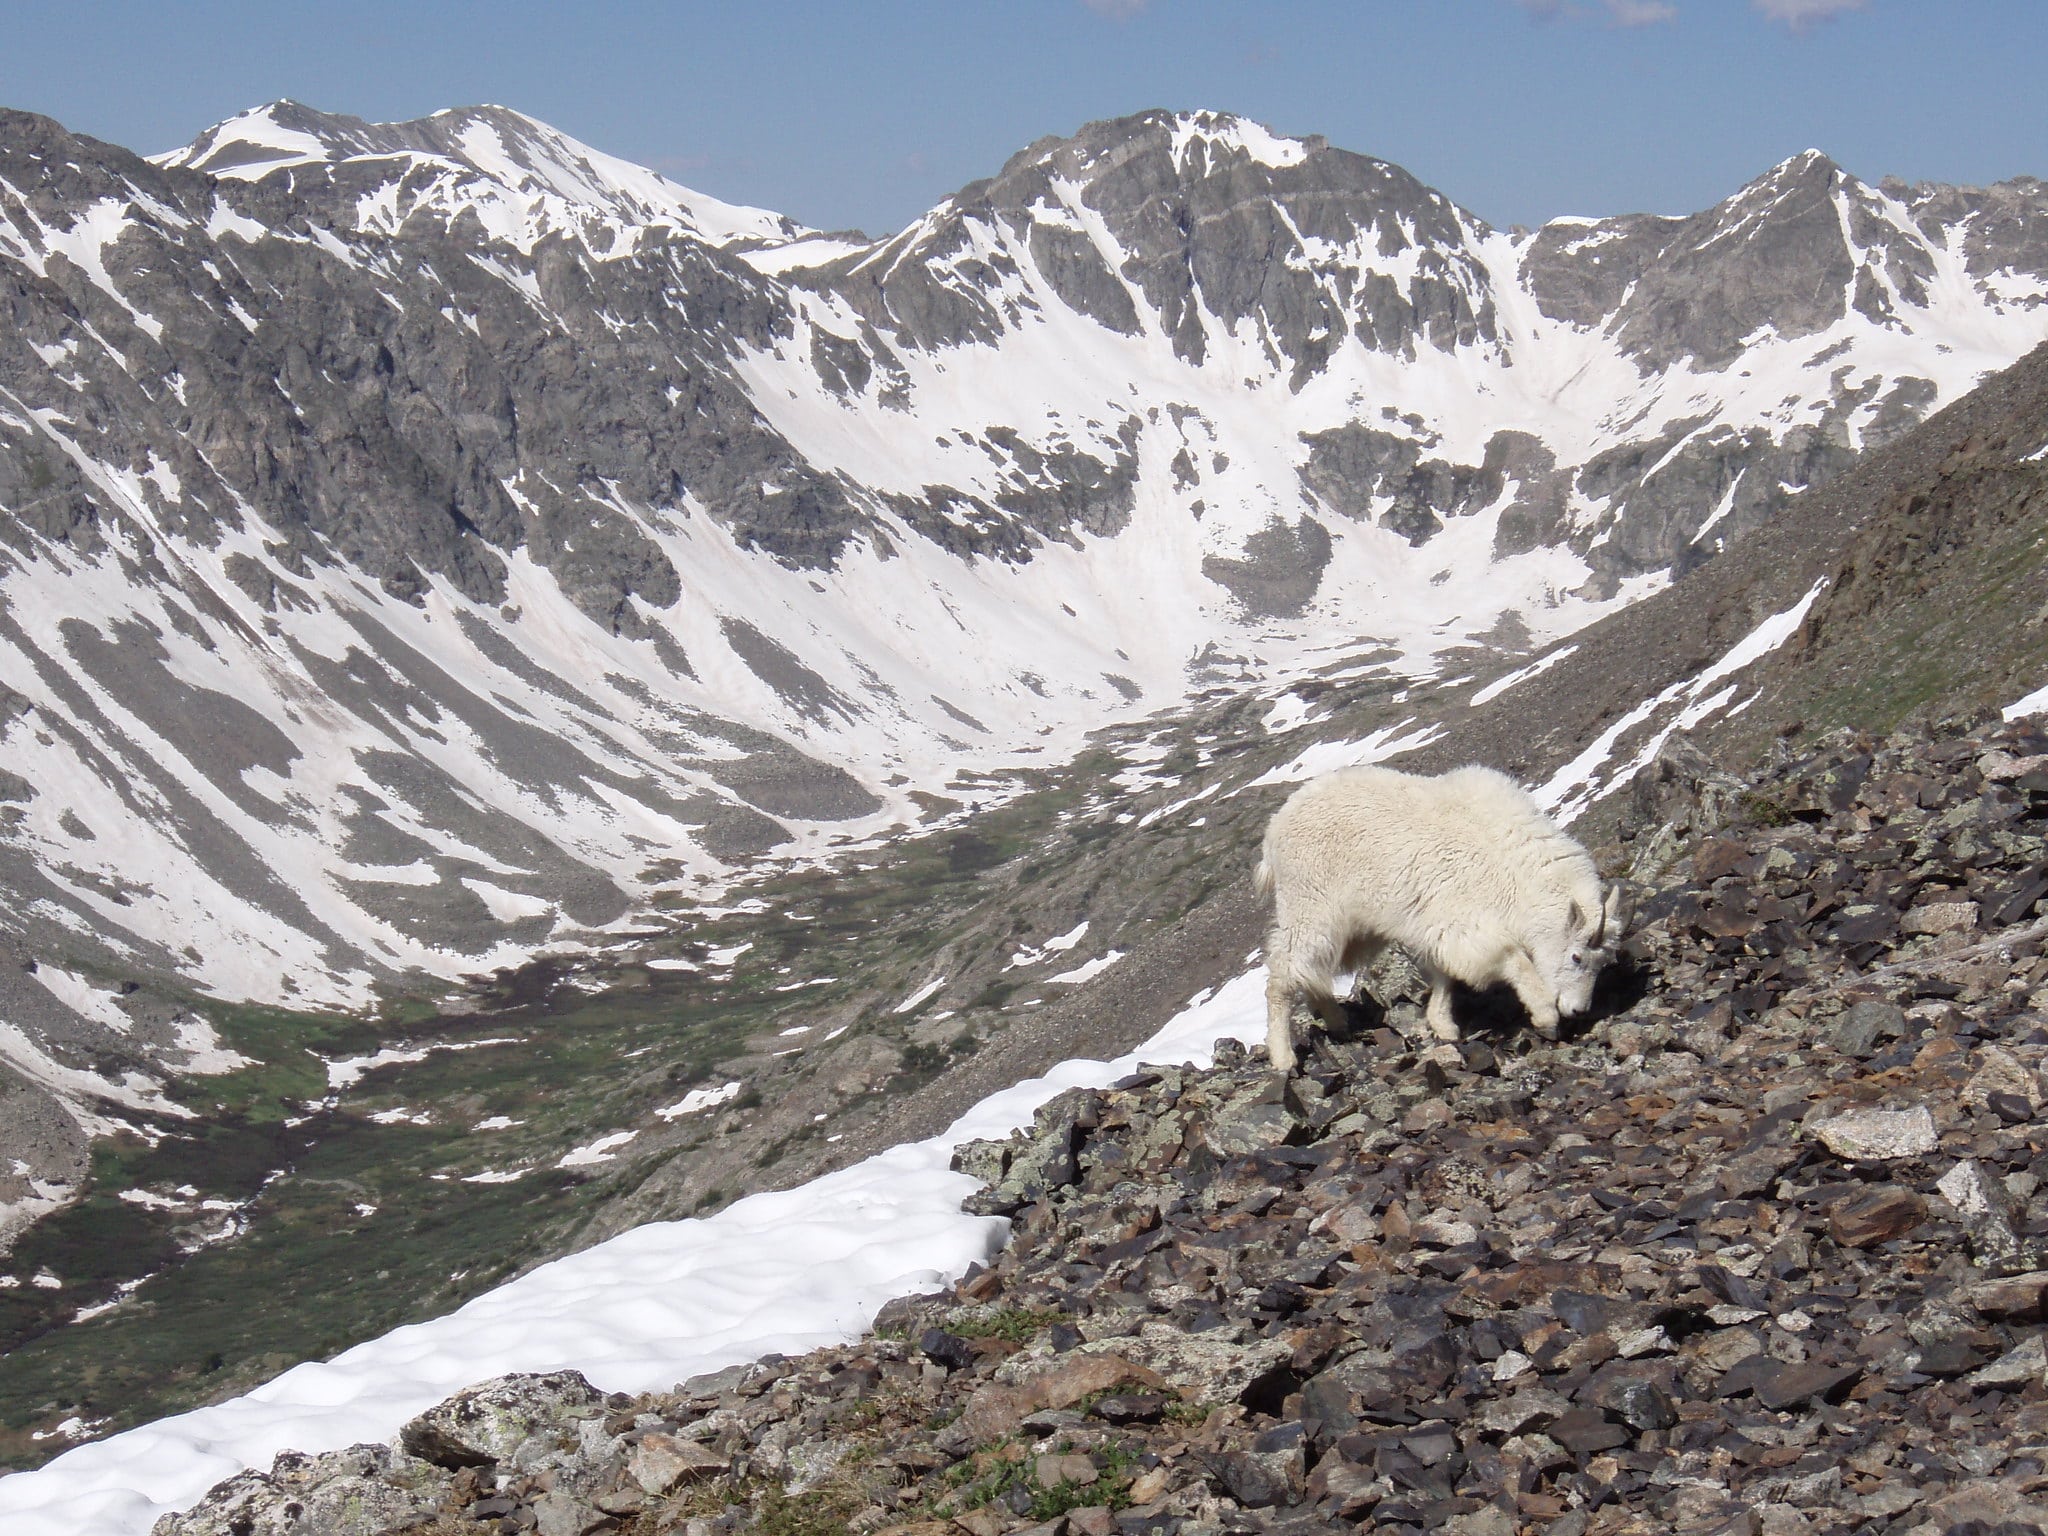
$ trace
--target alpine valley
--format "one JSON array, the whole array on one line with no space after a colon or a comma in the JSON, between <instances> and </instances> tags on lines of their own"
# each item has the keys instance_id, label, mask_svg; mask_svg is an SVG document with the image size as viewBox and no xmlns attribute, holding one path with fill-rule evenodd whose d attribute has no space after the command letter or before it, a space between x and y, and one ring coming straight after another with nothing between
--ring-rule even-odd
<instances>
[{"instance_id":1,"label":"alpine valley","mask_svg":"<svg viewBox=\"0 0 2048 1536\"><path fill-rule=\"evenodd\" d=\"M1590 811L1679 729L1890 723L1933 702L2004 703L2041 683L2033 539L1972 501L1930 542L1965 473L2039 481L2042 359L1970 395L2048 338L2048 184L1868 185L1809 150L1706 210L1493 229L1393 165L1222 114L1150 112L1039 141L888 239L819 231L700 195L495 106L382 125L275 102L152 159L0 112L0 1244L0 1459L26 1466L80 1437L236 1391L641 1221L705 1210L927 1130L985 1091L1080 1050L1112 1055L1245 965L1258 928L1246 877L1259 821L1289 784L1340 761L1486 757ZM1955 668L1914 672L1960 551L1988 562L1966 590L2007 594ZM1842 669L1762 678L1792 639Z\"/></svg>"}]
</instances>

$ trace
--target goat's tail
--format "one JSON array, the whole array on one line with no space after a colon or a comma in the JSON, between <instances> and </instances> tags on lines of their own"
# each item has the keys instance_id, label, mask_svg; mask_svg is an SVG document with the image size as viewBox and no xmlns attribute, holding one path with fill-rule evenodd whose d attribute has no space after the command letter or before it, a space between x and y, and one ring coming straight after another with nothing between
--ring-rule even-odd
<instances>
[{"instance_id":1,"label":"goat's tail","mask_svg":"<svg viewBox=\"0 0 2048 1536\"><path fill-rule=\"evenodd\" d=\"M1256 892L1262 896L1269 896L1273 893L1275 882L1274 872L1269 858L1262 856L1255 869L1253 878Z\"/></svg>"}]
</instances>

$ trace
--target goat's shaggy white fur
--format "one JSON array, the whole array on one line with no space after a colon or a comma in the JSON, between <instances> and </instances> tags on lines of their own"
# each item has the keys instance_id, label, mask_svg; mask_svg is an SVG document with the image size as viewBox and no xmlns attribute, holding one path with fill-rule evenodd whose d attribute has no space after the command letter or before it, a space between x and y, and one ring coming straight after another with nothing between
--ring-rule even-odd
<instances>
[{"instance_id":1,"label":"goat's shaggy white fur","mask_svg":"<svg viewBox=\"0 0 2048 1536\"><path fill-rule=\"evenodd\" d=\"M1458 1039L1449 999L1453 980L1480 989L1504 980L1513 987L1540 1032L1553 1034L1561 1014L1584 1012L1617 927L1619 886L1604 895L1594 863L1583 847L1547 819L1527 792L1497 770L1470 765L1433 778L1373 766L1339 770L1305 784L1275 813L1266 832L1255 883L1275 900L1275 922L1267 946L1270 1059L1284 1073L1296 1063L1289 1015L1296 996L1304 994L1327 1025L1337 1019L1336 976L1360 972L1387 943L1408 950L1431 981L1427 1020L1438 1038Z\"/></svg>"}]
</instances>

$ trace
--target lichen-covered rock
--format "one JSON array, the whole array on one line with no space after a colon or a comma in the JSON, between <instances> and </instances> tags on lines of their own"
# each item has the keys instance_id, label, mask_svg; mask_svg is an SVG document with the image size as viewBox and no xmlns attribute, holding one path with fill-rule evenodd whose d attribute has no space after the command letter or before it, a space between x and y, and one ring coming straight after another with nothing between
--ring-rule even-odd
<instances>
[{"instance_id":1,"label":"lichen-covered rock","mask_svg":"<svg viewBox=\"0 0 2048 1536\"><path fill-rule=\"evenodd\" d=\"M1080 1346L1079 1353L1110 1353L1143 1368L1193 1402L1208 1404L1238 1403L1259 1384L1267 1381L1293 1358L1294 1348L1282 1339L1261 1339L1243 1343L1208 1333L1185 1334L1169 1330L1155 1330L1136 1336Z\"/></svg>"},{"instance_id":2,"label":"lichen-covered rock","mask_svg":"<svg viewBox=\"0 0 2048 1536\"><path fill-rule=\"evenodd\" d=\"M153 1527L152 1536L371 1536L421 1520L442 1507L445 1481L434 1467L382 1446L361 1445L312 1457L289 1451L278 1456L268 1472L247 1471L217 1486L193 1512L163 1516Z\"/></svg>"},{"instance_id":3,"label":"lichen-covered rock","mask_svg":"<svg viewBox=\"0 0 2048 1536\"><path fill-rule=\"evenodd\" d=\"M400 1442L411 1455L443 1467L485 1466L500 1462L529 1463L577 1444L580 1423L603 1413L604 1397L579 1373L571 1371L540 1374L513 1374L474 1386L408 1422L401 1431Z\"/></svg>"}]
</instances>

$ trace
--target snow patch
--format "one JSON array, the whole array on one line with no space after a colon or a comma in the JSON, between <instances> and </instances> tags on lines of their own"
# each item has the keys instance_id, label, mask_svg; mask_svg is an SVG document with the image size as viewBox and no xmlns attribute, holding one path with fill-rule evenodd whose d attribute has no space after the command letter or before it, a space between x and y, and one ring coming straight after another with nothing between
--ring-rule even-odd
<instances>
[{"instance_id":1,"label":"snow patch","mask_svg":"<svg viewBox=\"0 0 2048 1536\"><path fill-rule=\"evenodd\" d=\"M1302 782L1339 768L1378 763L1425 746L1442 734L1441 727L1434 725L1417 726L1411 718L1393 726L1382 728L1354 741L1327 741L1314 743L1289 763L1273 768L1244 787Z\"/></svg>"},{"instance_id":2,"label":"snow patch","mask_svg":"<svg viewBox=\"0 0 2048 1536\"><path fill-rule=\"evenodd\" d=\"M942 975L919 988L894 1007L893 1012L900 1015L911 1012L938 993L946 983L947 978Z\"/></svg>"},{"instance_id":3,"label":"snow patch","mask_svg":"<svg viewBox=\"0 0 2048 1536\"><path fill-rule=\"evenodd\" d=\"M1619 789L1652 760L1673 733L1692 728L1726 705L1737 690L1732 685L1709 694L1713 685L1769 654L1791 638L1828 581L1823 576L1792 607L1764 620L1711 666L1693 678L1676 683L1634 707L1535 792L1536 802L1562 825L1569 825L1594 803ZM1673 704L1681 705L1676 715L1652 735L1629 762L1620 769L1601 774L1623 736Z\"/></svg>"},{"instance_id":4,"label":"snow patch","mask_svg":"<svg viewBox=\"0 0 2048 1536\"><path fill-rule=\"evenodd\" d=\"M639 1132L634 1129L609 1134L564 1155L556 1165L561 1168L583 1167L613 1160L615 1156L614 1149L622 1146L636 1138Z\"/></svg>"},{"instance_id":5,"label":"snow patch","mask_svg":"<svg viewBox=\"0 0 2048 1536\"><path fill-rule=\"evenodd\" d=\"M2003 718L2009 721L2038 713L2048 712L2048 684L2005 707L2002 712Z\"/></svg>"},{"instance_id":6,"label":"snow patch","mask_svg":"<svg viewBox=\"0 0 2048 1536\"><path fill-rule=\"evenodd\" d=\"M32 975L39 984L74 1013L124 1035L132 1031L133 1021L117 1002L118 993L102 987L75 973L46 962L38 962Z\"/></svg>"},{"instance_id":7,"label":"snow patch","mask_svg":"<svg viewBox=\"0 0 2048 1536\"><path fill-rule=\"evenodd\" d=\"M1112 949L1101 956L1090 960L1071 970L1047 977L1049 983L1079 984L1088 980L1108 969L1124 957L1125 952Z\"/></svg>"},{"instance_id":8,"label":"snow patch","mask_svg":"<svg viewBox=\"0 0 2048 1536\"><path fill-rule=\"evenodd\" d=\"M742 1083L733 1080L717 1088L699 1088L688 1091L683 1098L675 1104L657 1111L658 1116L666 1121L702 1111L733 1100L742 1092Z\"/></svg>"},{"instance_id":9,"label":"snow patch","mask_svg":"<svg viewBox=\"0 0 2048 1536\"><path fill-rule=\"evenodd\" d=\"M372 1055L324 1060L330 1093L338 1093L351 1087L369 1072L387 1065L419 1062L436 1051L457 1051L523 1043L520 1037L499 1037L473 1041L434 1042L411 1048L385 1047Z\"/></svg>"},{"instance_id":10,"label":"snow patch","mask_svg":"<svg viewBox=\"0 0 2048 1536\"><path fill-rule=\"evenodd\" d=\"M1521 683L1542 674L1577 651L1577 645L1567 645L1492 683L1475 692L1468 702L1470 708L1482 706Z\"/></svg>"}]
</instances>

